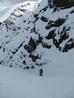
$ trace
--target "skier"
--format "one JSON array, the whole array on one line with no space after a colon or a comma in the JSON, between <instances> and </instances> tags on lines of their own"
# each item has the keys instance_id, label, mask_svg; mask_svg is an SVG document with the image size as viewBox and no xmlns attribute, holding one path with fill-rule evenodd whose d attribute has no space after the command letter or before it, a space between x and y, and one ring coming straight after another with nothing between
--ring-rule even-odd
<instances>
[{"instance_id":1,"label":"skier","mask_svg":"<svg viewBox=\"0 0 74 98\"><path fill-rule=\"evenodd\" d=\"M42 67L39 71L39 75L42 76L43 76L43 71Z\"/></svg>"}]
</instances>

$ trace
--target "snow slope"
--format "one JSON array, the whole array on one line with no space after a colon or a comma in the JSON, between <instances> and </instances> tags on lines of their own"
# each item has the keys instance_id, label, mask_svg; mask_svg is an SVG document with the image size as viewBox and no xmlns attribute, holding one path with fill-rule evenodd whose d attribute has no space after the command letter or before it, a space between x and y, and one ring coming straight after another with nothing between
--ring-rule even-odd
<instances>
[{"instance_id":1,"label":"snow slope","mask_svg":"<svg viewBox=\"0 0 74 98\"><path fill-rule=\"evenodd\" d=\"M58 78L58 73L56 76L44 77L39 77L28 73L23 70L10 68L5 67L1 66L0 67L0 98L73 98L74 96L74 78L72 77L63 77L59 75L59 76Z\"/></svg>"}]
</instances>

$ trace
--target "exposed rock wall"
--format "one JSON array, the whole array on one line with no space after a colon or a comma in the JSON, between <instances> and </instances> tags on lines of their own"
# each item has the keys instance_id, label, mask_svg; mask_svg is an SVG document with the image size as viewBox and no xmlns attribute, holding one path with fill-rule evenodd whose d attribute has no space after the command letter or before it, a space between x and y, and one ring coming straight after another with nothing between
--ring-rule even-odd
<instances>
[{"instance_id":1,"label":"exposed rock wall","mask_svg":"<svg viewBox=\"0 0 74 98\"><path fill-rule=\"evenodd\" d=\"M67 8L73 6L74 6L74 0L48 0L49 6L50 8L57 7L62 7Z\"/></svg>"}]
</instances>

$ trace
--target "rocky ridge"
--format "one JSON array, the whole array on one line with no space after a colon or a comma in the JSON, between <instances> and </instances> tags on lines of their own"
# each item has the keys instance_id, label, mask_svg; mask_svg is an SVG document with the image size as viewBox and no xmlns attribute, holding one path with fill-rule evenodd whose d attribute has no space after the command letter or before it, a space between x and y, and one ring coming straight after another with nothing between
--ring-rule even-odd
<instances>
[{"instance_id":1,"label":"rocky ridge","mask_svg":"<svg viewBox=\"0 0 74 98\"><path fill-rule=\"evenodd\" d=\"M49 59L53 59L50 56L50 52L48 51L53 51L53 49L65 55L69 53L72 50L74 55L74 50L73 52L74 46L74 20L73 22L74 14L74 7L67 8L65 9L57 8L56 10L53 8L49 8L47 0L42 0L41 2L37 4L37 9L34 11L30 11L26 9L28 6L32 6L30 2L27 3L18 8L13 12L9 18L2 23L0 23L0 64L12 67L18 67L22 68L26 70L32 71L37 70L35 71L41 75L42 75L44 70L44 67L47 67L47 65L50 65L51 60Z\"/></svg>"}]
</instances>

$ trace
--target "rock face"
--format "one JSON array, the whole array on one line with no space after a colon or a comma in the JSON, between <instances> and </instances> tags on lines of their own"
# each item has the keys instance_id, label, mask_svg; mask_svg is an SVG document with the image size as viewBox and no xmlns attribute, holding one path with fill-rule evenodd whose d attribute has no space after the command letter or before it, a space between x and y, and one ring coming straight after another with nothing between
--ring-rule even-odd
<instances>
[{"instance_id":1,"label":"rock face","mask_svg":"<svg viewBox=\"0 0 74 98\"><path fill-rule=\"evenodd\" d=\"M25 70L38 72L36 73L37 75L43 76L47 68L47 70L48 70L50 66L55 65L53 66L57 65L58 66L63 63L68 62L69 65L71 61L73 62L73 63L74 65L74 60L72 61L72 60L71 57L67 56L69 53L73 54L73 55L72 59L74 56L74 51L73 53L74 47L74 7L68 8L63 10L59 8L54 11L54 7L53 9L50 9L48 6L48 1L46 0L42 0L41 2L37 4L37 8L36 11L32 12L29 10L27 10L27 7L32 6L31 2L30 1L24 5L23 5L14 11L9 18L2 23L0 25L0 64L2 65L6 65L12 67L19 67ZM59 64L59 61L61 61L63 62ZM61 3L60 8L62 5ZM59 58L60 53L61 55ZM62 54L64 56L62 57ZM63 59L63 58L64 57L66 58ZM60 0L58 1L61 2ZM59 2L58 5L59 7ZM62 2L64 2L63 0Z\"/></svg>"},{"instance_id":2,"label":"rock face","mask_svg":"<svg viewBox=\"0 0 74 98\"><path fill-rule=\"evenodd\" d=\"M36 48L36 43L35 42L31 37L30 40L27 46L26 44L24 47L29 53L32 53Z\"/></svg>"},{"instance_id":3,"label":"rock face","mask_svg":"<svg viewBox=\"0 0 74 98\"><path fill-rule=\"evenodd\" d=\"M49 6L49 7L53 8L51 7L59 7L68 8L74 6L74 0L55 0L51 1L53 0L48 0Z\"/></svg>"},{"instance_id":4,"label":"rock face","mask_svg":"<svg viewBox=\"0 0 74 98\"><path fill-rule=\"evenodd\" d=\"M49 29L53 27L58 27L62 25L65 21L65 19L59 19L61 18L58 19L55 21L52 20L48 22L47 26L44 28Z\"/></svg>"}]
</instances>

